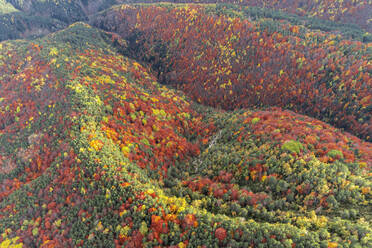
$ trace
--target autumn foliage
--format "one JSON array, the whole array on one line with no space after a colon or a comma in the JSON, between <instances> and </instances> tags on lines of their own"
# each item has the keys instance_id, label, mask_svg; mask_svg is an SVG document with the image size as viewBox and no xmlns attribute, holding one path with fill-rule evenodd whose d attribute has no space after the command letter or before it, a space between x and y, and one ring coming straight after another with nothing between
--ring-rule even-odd
<instances>
[{"instance_id":1,"label":"autumn foliage","mask_svg":"<svg viewBox=\"0 0 372 248\"><path fill-rule=\"evenodd\" d=\"M216 1L202 0L200 1L194 1L200 3L209 3L207 2L216 3L235 4L245 6L264 7L266 8L279 10L304 16L309 16L344 23L350 23L355 24L364 28L371 33L370 17L372 13L371 3L367 0L317 0L313 1L303 0L243 0L239 1L235 0L218 0ZM189 1L181 1L185 3Z\"/></svg>"},{"instance_id":2,"label":"autumn foliage","mask_svg":"<svg viewBox=\"0 0 372 248\"><path fill-rule=\"evenodd\" d=\"M123 5L96 17L93 23L119 33L101 31L84 23L75 23L66 29L32 41L7 41L0 44L0 247L231 247L330 247L353 246L370 247L372 243L370 207L372 202L371 186L372 144L318 119L300 114L304 112L341 126L368 140L370 126L370 64L367 58L367 45L339 39L324 33L303 35L303 27L280 24L281 31L274 31L257 23L204 13L202 6L183 6L176 8L153 6L140 7ZM218 109L197 104L191 98L199 102L233 111ZM159 80L183 90L172 89Z\"/></svg>"},{"instance_id":3,"label":"autumn foliage","mask_svg":"<svg viewBox=\"0 0 372 248\"><path fill-rule=\"evenodd\" d=\"M303 27L284 23L274 26L270 23L218 16L206 13L204 7L199 5L183 7L136 6L123 6L106 12L96 18L93 22L96 26L119 33L128 43L125 53L150 64L157 73L160 81L181 89L198 102L216 107L227 109L235 109L243 107L276 106L287 108L325 121L367 140L371 140L372 127L371 122L371 83L369 51L369 44L342 40L339 36L307 30Z\"/></svg>"}]
</instances>

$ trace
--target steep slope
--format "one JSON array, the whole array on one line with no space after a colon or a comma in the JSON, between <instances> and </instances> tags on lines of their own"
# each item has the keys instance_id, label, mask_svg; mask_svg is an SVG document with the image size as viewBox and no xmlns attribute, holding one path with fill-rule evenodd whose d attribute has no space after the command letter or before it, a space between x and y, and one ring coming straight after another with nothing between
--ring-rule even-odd
<instances>
[{"instance_id":1,"label":"steep slope","mask_svg":"<svg viewBox=\"0 0 372 248\"><path fill-rule=\"evenodd\" d=\"M161 5L126 5L118 6L97 15L91 22L95 26L118 33L128 41L128 45L121 48L124 54L150 64L157 73L160 81L182 90L196 101L208 105L232 110L243 107L278 106L290 109L325 121L365 139L371 141L372 137L372 116L371 43L364 44L356 41L343 40L340 36L310 30L302 26L274 22L269 19L261 19L256 21L215 15L210 6L200 5L179 5L163 4Z\"/></svg>"},{"instance_id":2,"label":"steep slope","mask_svg":"<svg viewBox=\"0 0 372 248\"><path fill-rule=\"evenodd\" d=\"M66 27L66 24L55 19L48 18L44 17L34 16L28 16L21 12L16 12L0 15L0 40L7 40L25 38L33 38L42 36L61 29Z\"/></svg>"},{"instance_id":3,"label":"steep slope","mask_svg":"<svg viewBox=\"0 0 372 248\"><path fill-rule=\"evenodd\" d=\"M320 30L337 34L341 33L345 38L368 42L372 42L372 34L365 31L371 28L370 21L367 17L371 15L372 5L362 1L353 1L353 3L346 1L341 1L337 4L333 4L329 1L318 1L319 6L327 6L329 13L325 13L324 10L315 8L314 4L305 1L250 1L212 1L206 0L204 1L168 1L166 2L180 3L178 2L191 3L195 2L202 3L207 3L212 2L212 4L219 14L223 13L224 15L233 16L237 14L251 19L272 18L275 20L286 21L296 25L301 24L311 29ZM152 3L161 2L163 1L151 0L146 1L138 0L80 0L76 1L64 0L0 0L0 41L3 40L21 38L34 38L59 30L76 21L85 21L98 12L108 8L115 4L143 2Z\"/></svg>"},{"instance_id":4,"label":"steep slope","mask_svg":"<svg viewBox=\"0 0 372 248\"><path fill-rule=\"evenodd\" d=\"M245 6L255 6L275 9L304 16L313 16L324 19L344 23L352 23L360 26L369 32L372 32L371 18L372 14L372 2L369 0L342 0L338 1L330 0L261 0L243 0L239 1L233 0L221 0L213 1L213 0L200 1L204 3L208 2L212 3L216 2L221 3L226 3L237 4Z\"/></svg>"},{"instance_id":5,"label":"steep slope","mask_svg":"<svg viewBox=\"0 0 372 248\"><path fill-rule=\"evenodd\" d=\"M205 3L234 4L242 6L259 7L270 9L278 10L303 16L314 17L332 21L336 21L345 24L354 24L359 26L372 33L371 25L372 5L371 0L347 0L341 1L319 0L315 1L309 0L288 0L282 1L274 0L244 0L240 1L232 0L199 0L195 1L185 0L178 1L173 0L169 1L151 0L86 0L71 1L65 0L2 0L12 4L16 8L29 14L48 15L59 20L69 23L86 18L86 14L91 14L104 9L114 4L125 3L132 3L145 2L149 3L160 2L187 3Z\"/></svg>"},{"instance_id":6,"label":"steep slope","mask_svg":"<svg viewBox=\"0 0 372 248\"><path fill-rule=\"evenodd\" d=\"M234 4L218 4L210 9L217 14L227 15L227 16L244 18L252 20L257 20L265 18L269 18L275 21L288 22L293 25L302 25L312 30L319 30L330 33L337 34L341 34L343 38L357 40L362 41L366 43L372 41L372 34L368 32L364 29L356 25L349 22L347 23L342 23L318 18L315 16L310 16L306 15L304 16L280 10L273 9L264 7L250 6L245 6Z\"/></svg>"},{"instance_id":7,"label":"steep slope","mask_svg":"<svg viewBox=\"0 0 372 248\"><path fill-rule=\"evenodd\" d=\"M119 199L118 194L126 199L136 191L141 192L141 188L123 190L133 183L149 183L146 175L153 170L156 178L166 173L167 166L190 155L198 153L198 147L186 139L184 135L192 135L196 132L204 132L198 126L198 114L191 110L188 103L173 92L157 85L153 78L138 64L115 54L106 42L110 35L99 32L81 24L76 24L68 29L36 42L2 43L1 105L1 205L1 221L0 228L6 245L11 239L5 239L8 235L20 237L26 247L44 244L66 247L78 243L79 239L86 239L85 233L106 224L103 217L95 216L87 217L86 213L91 213L94 205L99 216L108 210L117 217L111 219L116 223L122 216L117 210L124 211L127 202ZM141 171L130 162L128 160L143 161L154 159L153 154L160 156L155 156L155 161L148 171ZM123 227L115 225L107 238L113 242L114 232L119 232ZM83 224L79 218L83 214L91 223L81 230ZM112 201L107 202L111 194L115 196ZM124 174L125 180L119 174ZM97 240L91 242L97 245ZM149 206L156 206L155 202ZM140 174L134 177L135 172Z\"/></svg>"},{"instance_id":8,"label":"steep slope","mask_svg":"<svg viewBox=\"0 0 372 248\"><path fill-rule=\"evenodd\" d=\"M0 0L0 41L11 39L40 37L49 33L65 28L70 24L74 22L88 20L88 15L92 14L109 7L118 2L117 1L111 0L102 0L98 1L84 0L78 1L56 0L52 1L36 0Z\"/></svg>"},{"instance_id":9,"label":"steep slope","mask_svg":"<svg viewBox=\"0 0 372 248\"><path fill-rule=\"evenodd\" d=\"M372 245L371 232L371 144L314 119L278 109L255 111L245 109L237 112L219 111L194 104L181 93L158 84L151 72L138 63L119 54L114 45L122 48L128 46L116 34L103 32L81 23L76 23L67 29L33 41L0 42L0 228L0 247L29 247L165 247L329 247L368 246Z\"/></svg>"},{"instance_id":10,"label":"steep slope","mask_svg":"<svg viewBox=\"0 0 372 248\"><path fill-rule=\"evenodd\" d=\"M337 130L319 121L276 108L263 111L251 111L243 110L231 113L220 113L215 116L216 134L197 158L172 170L170 180L167 184L172 189L168 190L176 195L189 197L195 205L216 214L222 214L243 220L253 219L261 223L287 223L298 228L319 234L320 240L312 244L305 244L304 247L347 247L356 245L358 238L346 238L345 233L365 233L367 238L370 229L369 225L371 218L370 173L372 145L358 140L349 135L343 135ZM278 243L272 242L275 237L258 234L256 238L269 247L280 247ZM322 241L326 236L331 237L332 242ZM301 243L293 242L293 247L301 246ZM240 243L235 247L248 247ZM362 245L369 243L366 238Z\"/></svg>"},{"instance_id":11,"label":"steep slope","mask_svg":"<svg viewBox=\"0 0 372 248\"><path fill-rule=\"evenodd\" d=\"M87 18L83 10L82 6L83 6L82 2L86 4L93 1L79 1L57 0L52 1L48 0L7 0L7 2L11 3L14 7L28 15L35 16L35 15L47 17L59 20L66 23L72 23L81 20L86 20Z\"/></svg>"}]
</instances>

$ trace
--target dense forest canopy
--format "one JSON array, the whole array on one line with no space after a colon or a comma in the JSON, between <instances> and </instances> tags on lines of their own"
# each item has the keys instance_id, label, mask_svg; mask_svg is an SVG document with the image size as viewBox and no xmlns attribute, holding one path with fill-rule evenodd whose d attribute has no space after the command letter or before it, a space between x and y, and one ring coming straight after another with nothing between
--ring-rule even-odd
<instances>
[{"instance_id":1,"label":"dense forest canopy","mask_svg":"<svg viewBox=\"0 0 372 248\"><path fill-rule=\"evenodd\" d=\"M368 0L310 0L174 1L157 3L157 1L81 0L0 0L0 137L0 247L167 247L174 248L197 247L329 247L372 247L372 173L372 53L371 18L372 2Z\"/></svg>"}]
</instances>

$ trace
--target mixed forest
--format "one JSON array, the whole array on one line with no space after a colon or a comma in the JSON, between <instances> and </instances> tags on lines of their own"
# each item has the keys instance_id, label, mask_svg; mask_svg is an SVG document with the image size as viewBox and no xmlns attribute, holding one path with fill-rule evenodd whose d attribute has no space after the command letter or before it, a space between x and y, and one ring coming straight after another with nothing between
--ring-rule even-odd
<instances>
[{"instance_id":1,"label":"mixed forest","mask_svg":"<svg viewBox=\"0 0 372 248\"><path fill-rule=\"evenodd\" d=\"M368 0L290 0L194 1L144 2L130 1L0 0L0 247L167 247L172 248L201 247L332 247L372 247L372 34L372 2Z\"/></svg>"}]
</instances>

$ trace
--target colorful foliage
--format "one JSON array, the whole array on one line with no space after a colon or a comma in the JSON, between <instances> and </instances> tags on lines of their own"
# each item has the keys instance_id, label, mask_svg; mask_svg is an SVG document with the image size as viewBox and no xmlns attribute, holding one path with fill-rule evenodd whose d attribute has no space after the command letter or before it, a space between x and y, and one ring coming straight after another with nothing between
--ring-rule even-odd
<instances>
[{"instance_id":1,"label":"colorful foliage","mask_svg":"<svg viewBox=\"0 0 372 248\"><path fill-rule=\"evenodd\" d=\"M359 216L365 216L369 219L368 209L370 204L369 177L372 163L371 156L372 147L370 143L361 141L347 133L342 133L338 130L320 121L276 108L263 111L254 111L242 110L231 113L216 113L214 124L218 130L209 145L205 146L198 158L176 168L172 174L179 176L169 183L172 192L177 195L185 195L191 199L194 207L205 209L213 213L225 215L243 220L252 218L266 221L270 223L289 223L299 228L309 228L320 235L321 239L329 235L329 227L333 226L334 235L342 237L341 232L350 233L359 228L360 222L351 223ZM183 190L179 190L179 180L182 184ZM264 239L264 243L273 237ZM350 242L343 239L342 243ZM288 149L282 149L286 144ZM259 122L251 122L259 119Z\"/></svg>"},{"instance_id":2,"label":"colorful foliage","mask_svg":"<svg viewBox=\"0 0 372 248\"><path fill-rule=\"evenodd\" d=\"M112 9L97 16L92 22L96 26L119 33L128 43L122 48L124 53L150 64L157 73L160 81L181 89L195 100L201 103L230 110L244 107L277 106L287 108L325 121L365 139L371 141L372 133L371 118L372 94L370 70L371 66L369 48L368 44L343 40L339 36L307 30L303 27L295 26L285 23L277 25L269 21L250 21L245 19L217 16L210 12L206 13L204 5L178 6L173 5L149 6L134 6L124 5Z\"/></svg>"},{"instance_id":3,"label":"colorful foliage","mask_svg":"<svg viewBox=\"0 0 372 248\"><path fill-rule=\"evenodd\" d=\"M243 5L244 6L254 6L280 10L291 13L294 13L303 16L309 16L344 23L352 23L361 26L371 33L372 29L370 24L371 22L370 18L372 13L371 1L367 0L317 0L313 1L303 0L246 0L239 1L233 0L218 0L216 1L195 1L198 2L212 2Z\"/></svg>"},{"instance_id":4,"label":"colorful foliage","mask_svg":"<svg viewBox=\"0 0 372 248\"><path fill-rule=\"evenodd\" d=\"M186 91L191 76L195 82L204 74L204 90L199 89L201 102L227 104L229 99L224 94L234 88L239 76L229 58L241 59L231 43L240 40L237 36L227 43L210 44L209 35L217 35L217 40L226 38L219 27L224 27L226 34L242 25L241 20L203 15L201 7L168 10L163 7L134 8L125 6L121 10L130 12L124 25L150 33L149 42L139 39L121 39L117 34L104 32L83 23L76 23L66 29L32 41L7 41L0 44L0 247L279 247L337 247L343 244L368 247L372 244L370 207L372 203L371 185L372 145L321 121L279 108L260 110L241 109L232 113L195 104L181 92L159 84L154 74L159 73L159 78L171 78L172 83L180 80ZM204 29L205 38L197 37L193 40L203 45L208 56L200 55L200 67L193 64L193 53L188 40L193 34L188 32L193 26L184 27L182 36L173 33L172 25L182 25L181 20L193 23L198 27L206 20L217 27L215 34ZM136 61L123 56L136 41L144 41L137 55L150 61L154 68L165 66L167 61L174 55L175 71L152 70ZM220 58L222 72L215 77L225 81L214 86L208 77L215 74L206 58ZM267 74L268 78L285 77L290 69L284 67L271 74ZM162 21L155 18L157 14L165 16L170 28L161 30L153 27L162 27ZM362 69L358 77L350 77L358 82L369 74ZM361 103L368 107L370 98L362 93ZM274 62L257 60L265 70ZM284 46L290 47L294 40L283 36ZM187 65L196 70L212 70L206 74L191 71ZM154 57L161 51L167 53L165 57ZM156 38L164 36L162 43L154 42ZM270 98L257 88L263 94L262 101ZM358 58L362 61L365 55L361 52ZM353 52L363 51L362 45ZM167 46L152 46L169 42ZM214 47L220 49L216 57ZM148 13L138 17L137 13ZM311 66L302 61L304 67Z\"/></svg>"}]
</instances>

